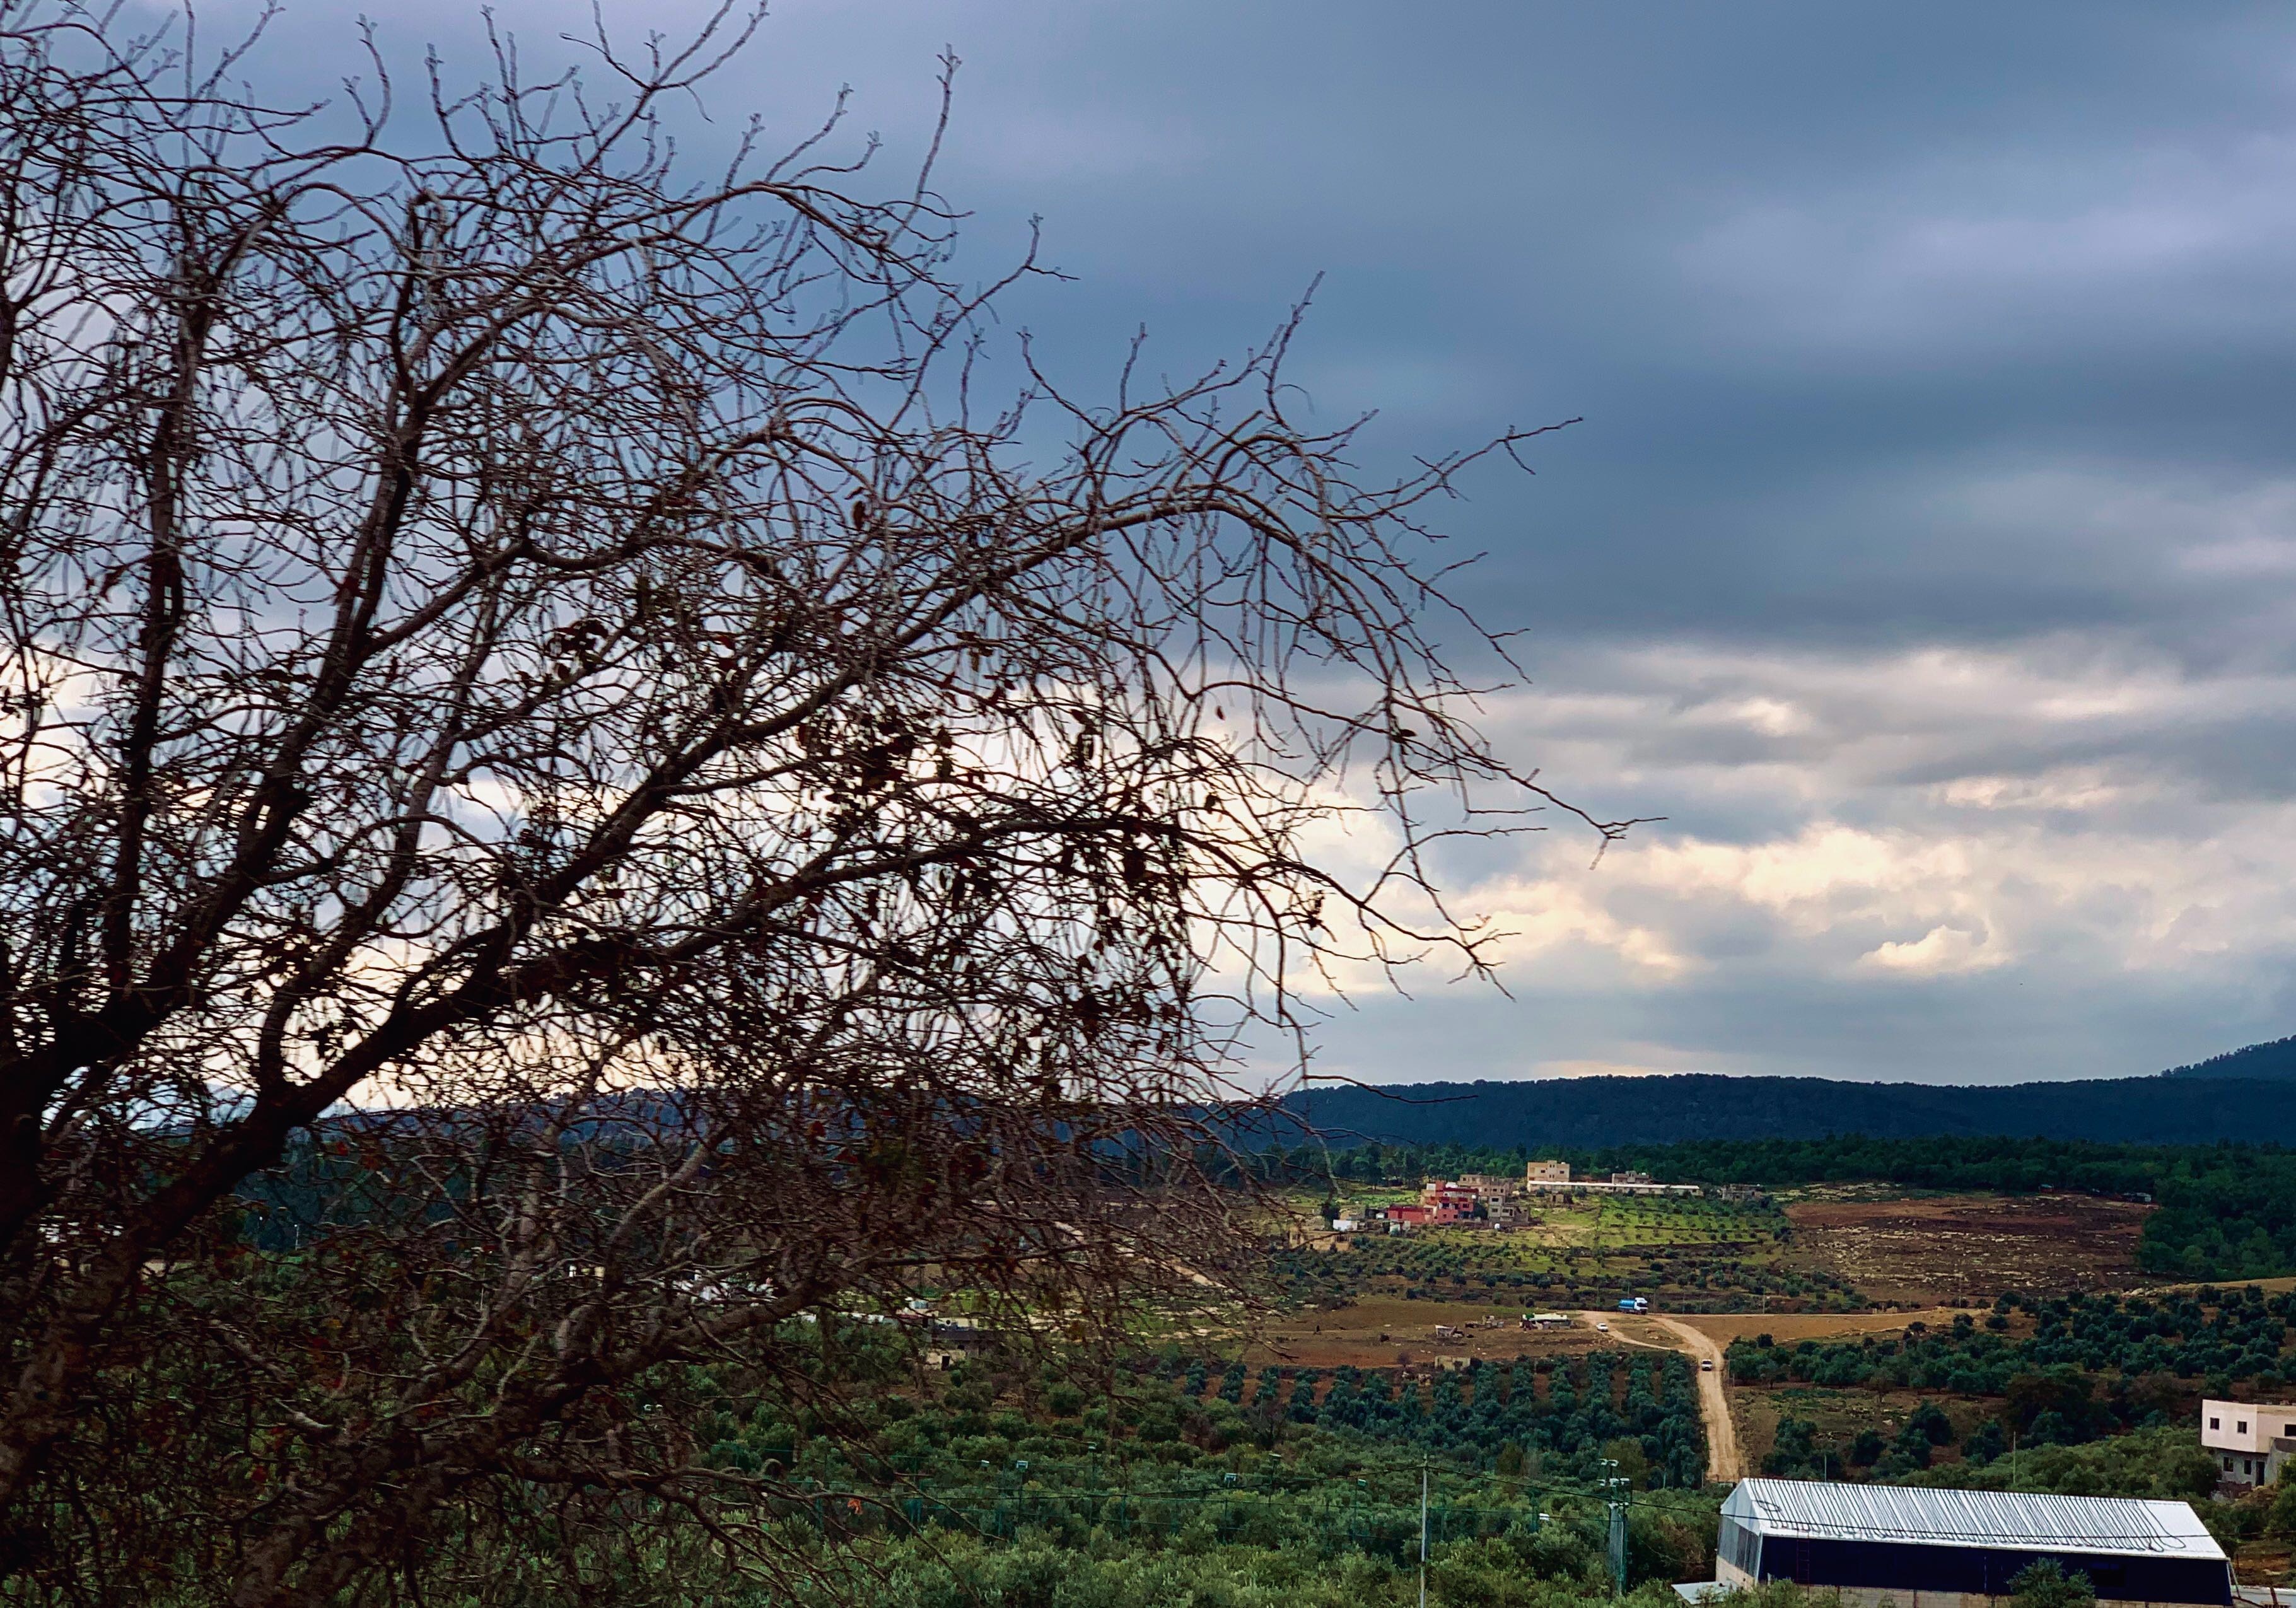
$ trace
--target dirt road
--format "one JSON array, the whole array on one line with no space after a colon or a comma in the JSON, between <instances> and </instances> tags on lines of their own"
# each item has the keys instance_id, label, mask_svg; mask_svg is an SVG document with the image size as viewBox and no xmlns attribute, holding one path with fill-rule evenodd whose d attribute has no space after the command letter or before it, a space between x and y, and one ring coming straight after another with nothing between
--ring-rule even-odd
<instances>
[{"instance_id":1,"label":"dirt road","mask_svg":"<svg viewBox=\"0 0 2296 1608\"><path fill-rule=\"evenodd\" d=\"M1724 1390L1724 1352L1715 1340L1684 1323L1659 1316L1588 1311L1578 1316L1590 1326L1597 1323L1608 1324L1611 1337L1627 1344L1652 1349L1686 1351L1699 1363L1710 1358L1714 1367L1710 1373L1701 1366L1695 1374L1709 1455L1707 1473L1710 1482L1732 1483L1744 1477L1742 1453ZM1654 1328L1681 1342L1675 1345L1661 1344L1628 1332L1628 1328Z\"/></svg>"},{"instance_id":2,"label":"dirt road","mask_svg":"<svg viewBox=\"0 0 2296 1608\"><path fill-rule=\"evenodd\" d=\"M1702 1365L1696 1375L1709 1450L1708 1478L1713 1482L1734 1482L1744 1477L1742 1454L1725 1392L1723 1350L1714 1340L1687 1325L1660 1317L1648 1320L1679 1337ZM1709 1359L1713 1364L1710 1373L1702 1366Z\"/></svg>"}]
</instances>

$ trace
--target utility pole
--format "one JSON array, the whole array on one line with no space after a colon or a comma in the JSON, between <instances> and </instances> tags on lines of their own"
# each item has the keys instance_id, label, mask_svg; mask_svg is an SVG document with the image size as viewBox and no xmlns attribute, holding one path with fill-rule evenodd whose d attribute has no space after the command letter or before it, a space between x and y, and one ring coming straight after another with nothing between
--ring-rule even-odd
<instances>
[{"instance_id":1,"label":"utility pole","mask_svg":"<svg viewBox=\"0 0 2296 1608\"><path fill-rule=\"evenodd\" d=\"M1423 1458L1423 1483L1422 1523L1419 1554L1419 1608L1427 1608L1427 1566L1429 1545L1429 1464Z\"/></svg>"},{"instance_id":2,"label":"utility pole","mask_svg":"<svg viewBox=\"0 0 2296 1608\"><path fill-rule=\"evenodd\" d=\"M1607 1552L1616 1593L1622 1596L1626 1589L1627 1566L1627 1541L1626 1505L1620 1492L1628 1481L1614 1473L1603 1481L1607 1491L1608 1518ZM1614 1471L1620 1466L1616 1459L1603 1459L1601 1466Z\"/></svg>"}]
</instances>

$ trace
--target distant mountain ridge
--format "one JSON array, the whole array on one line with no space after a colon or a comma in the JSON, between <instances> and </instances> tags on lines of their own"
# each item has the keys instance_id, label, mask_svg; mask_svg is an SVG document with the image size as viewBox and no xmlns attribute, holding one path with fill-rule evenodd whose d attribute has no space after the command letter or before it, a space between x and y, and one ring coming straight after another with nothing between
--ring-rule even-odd
<instances>
[{"instance_id":1,"label":"distant mountain ridge","mask_svg":"<svg viewBox=\"0 0 2296 1608\"><path fill-rule=\"evenodd\" d=\"M2234 1141L2296 1145L2296 1037L2249 1047L2149 1077L1995 1086L1882 1084L1819 1079L1691 1074L1310 1089L1283 1102L1292 1117L1333 1142L1585 1148L1710 1139L1815 1138L1857 1133L1875 1137L1999 1136L2118 1143L2199 1144Z\"/></svg>"},{"instance_id":2,"label":"distant mountain ridge","mask_svg":"<svg viewBox=\"0 0 2296 1608\"><path fill-rule=\"evenodd\" d=\"M2291 1037L2233 1050L2191 1064L2170 1069L2161 1076L2175 1079L2296 1079L2296 1037Z\"/></svg>"}]
</instances>

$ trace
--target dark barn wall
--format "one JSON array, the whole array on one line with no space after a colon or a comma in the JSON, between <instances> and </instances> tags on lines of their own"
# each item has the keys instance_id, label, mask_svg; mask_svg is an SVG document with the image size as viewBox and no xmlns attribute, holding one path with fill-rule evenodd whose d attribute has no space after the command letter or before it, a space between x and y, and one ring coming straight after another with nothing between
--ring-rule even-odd
<instances>
[{"instance_id":1,"label":"dark barn wall","mask_svg":"<svg viewBox=\"0 0 2296 1608\"><path fill-rule=\"evenodd\" d=\"M1805 1540L1766 1537L1761 1552L1760 1579L1788 1579L1805 1585L1926 1590L1997 1596L2009 1596L2012 1578L2041 1558L2054 1558L2069 1573L2087 1573L2100 1597L2162 1603L2226 1604L2232 1601L2228 1570L2220 1561L1824 1539Z\"/></svg>"}]
</instances>

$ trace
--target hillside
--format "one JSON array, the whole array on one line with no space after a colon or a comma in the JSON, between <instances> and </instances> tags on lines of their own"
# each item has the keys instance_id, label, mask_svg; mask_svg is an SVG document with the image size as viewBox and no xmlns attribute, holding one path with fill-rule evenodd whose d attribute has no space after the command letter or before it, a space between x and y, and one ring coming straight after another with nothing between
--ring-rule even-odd
<instances>
[{"instance_id":1,"label":"hillside","mask_svg":"<svg viewBox=\"0 0 2296 1608\"><path fill-rule=\"evenodd\" d=\"M2163 1077L2184 1079L2296 1079L2296 1036L2246 1046L2164 1072Z\"/></svg>"},{"instance_id":2,"label":"hillside","mask_svg":"<svg viewBox=\"0 0 2296 1608\"><path fill-rule=\"evenodd\" d=\"M1337 1142L1588 1148L1704 1139L1808 1138L1854 1133L1885 1138L1947 1135L2006 1135L2118 1143L2204 1144L2225 1140L2296 1144L2296 1106L2284 1079L2202 1077L2181 1068L2173 1076L1983 1087L1862 1083L1831 1079L1689 1075L1531 1081L1417 1084L1382 1089L1341 1087L1295 1095L1285 1103L1294 1116Z\"/></svg>"}]
</instances>

